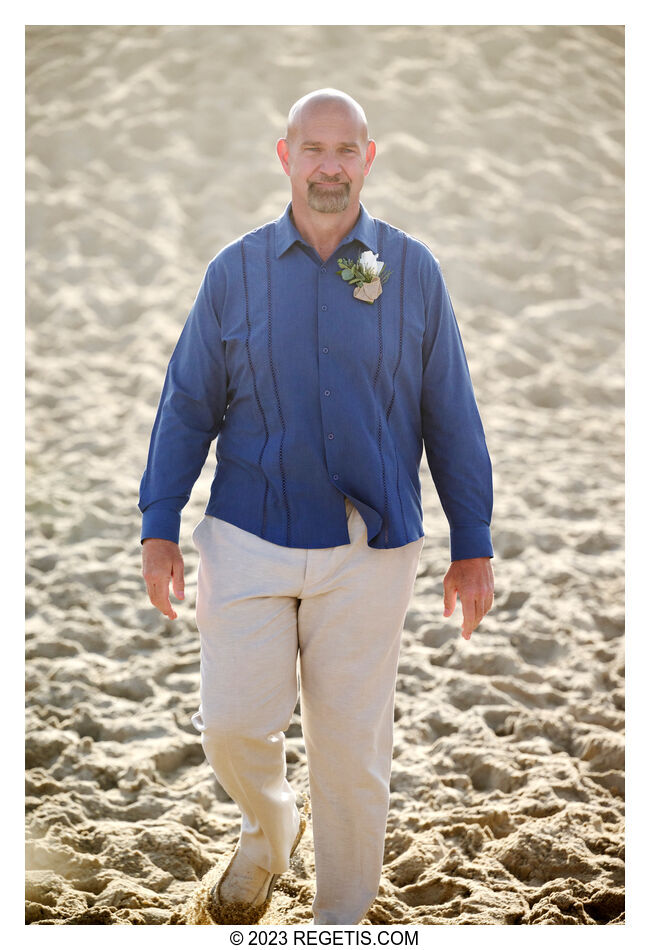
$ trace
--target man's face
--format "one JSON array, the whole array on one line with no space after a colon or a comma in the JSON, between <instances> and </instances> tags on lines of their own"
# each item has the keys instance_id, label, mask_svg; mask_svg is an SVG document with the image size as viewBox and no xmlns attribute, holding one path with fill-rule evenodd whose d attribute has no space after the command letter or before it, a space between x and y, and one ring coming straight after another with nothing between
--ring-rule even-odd
<instances>
[{"instance_id":1,"label":"man's face","mask_svg":"<svg viewBox=\"0 0 650 950\"><path fill-rule=\"evenodd\" d=\"M365 129L354 112L343 106L327 104L305 110L290 135L290 141L282 140L278 145L278 153L285 169L291 180L293 202L304 202L313 210L326 214L343 212L351 201L357 201L375 155L375 143L366 141Z\"/></svg>"}]
</instances>

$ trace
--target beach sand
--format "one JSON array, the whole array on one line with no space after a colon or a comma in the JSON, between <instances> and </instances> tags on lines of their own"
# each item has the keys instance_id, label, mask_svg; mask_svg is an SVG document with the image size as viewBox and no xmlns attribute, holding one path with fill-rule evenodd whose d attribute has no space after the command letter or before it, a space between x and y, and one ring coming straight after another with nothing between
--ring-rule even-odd
<instances>
[{"instance_id":1,"label":"beach sand","mask_svg":"<svg viewBox=\"0 0 650 950\"><path fill-rule=\"evenodd\" d=\"M190 719L199 702L199 643L193 615L197 556L189 537L207 502L213 451L184 514L181 541L187 566L187 600L172 624L149 606L140 572L138 486L166 364L209 261L226 243L283 212L290 188L273 149L294 99L327 84L346 90L364 104L379 153L361 197L369 211L425 241L442 264L462 332L494 466L495 607L468 643L460 637L460 607L450 621L442 617L442 579L448 565L448 532L424 457L421 472L426 541L405 626L396 705L392 798L380 892L366 924L621 924L624 912L623 217L624 33L620 27L170 27L30 27L27 33L27 256L27 921L40 924L131 924L206 923L200 896L237 841L237 809L215 782ZM306 923L314 890L313 841L310 827L292 870L282 878L264 923ZM298 709L287 738L288 776L300 795L309 791Z\"/></svg>"}]
</instances>

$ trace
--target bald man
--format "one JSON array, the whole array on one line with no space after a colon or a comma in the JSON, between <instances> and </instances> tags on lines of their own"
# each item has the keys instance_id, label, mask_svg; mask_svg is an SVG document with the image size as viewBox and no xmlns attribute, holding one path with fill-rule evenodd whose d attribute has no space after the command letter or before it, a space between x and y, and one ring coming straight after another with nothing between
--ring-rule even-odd
<instances>
[{"instance_id":1,"label":"bald man","mask_svg":"<svg viewBox=\"0 0 650 950\"><path fill-rule=\"evenodd\" d=\"M459 596L463 614L461 634L467 641L492 604L491 466L456 320L438 263L424 243L368 214L359 197L377 151L360 104L341 91L324 88L299 99L290 110L286 136L277 142L277 154L292 187L285 213L229 244L211 261L168 366L141 485L143 572L151 603L172 620L177 617L168 592L183 600L183 559L178 543L181 512L215 438L217 466L207 509L192 538L200 554L196 613L201 645L201 703L192 719L217 779L242 812L238 847L209 897L209 910L215 923L256 923L268 909L276 878L286 870L306 825L287 777L284 738L298 699L308 764L316 874L314 924L359 924L376 896L381 873L389 796L394 698L401 632L424 542L419 469L423 448L450 527L451 564L444 579L444 616L451 616Z\"/></svg>"}]
</instances>

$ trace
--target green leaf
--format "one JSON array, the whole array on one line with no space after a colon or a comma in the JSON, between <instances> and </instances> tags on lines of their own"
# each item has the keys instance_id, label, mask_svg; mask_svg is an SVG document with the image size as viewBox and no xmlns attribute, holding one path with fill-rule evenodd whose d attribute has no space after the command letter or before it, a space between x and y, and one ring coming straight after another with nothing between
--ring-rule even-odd
<instances>
[{"instance_id":1,"label":"green leaf","mask_svg":"<svg viewBox=\"0 0 650 950\"><path fill-rule=\"evenodd\" d=\"M353 277L353 273L352 270L346 268L341 271L341 276L343 280L348 281Z\"/></svg>"}]
</instances>

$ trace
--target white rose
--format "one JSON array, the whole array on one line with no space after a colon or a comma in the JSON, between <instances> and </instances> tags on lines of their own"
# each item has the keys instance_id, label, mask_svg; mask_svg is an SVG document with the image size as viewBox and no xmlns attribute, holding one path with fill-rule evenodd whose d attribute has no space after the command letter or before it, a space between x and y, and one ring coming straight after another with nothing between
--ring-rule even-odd
<instances>
[{"instance_id":1,"label":"white rose","mask_svg":"<svg viewBox=\"0 0 650 950\"><path fill-rule=\"evenodd\" d=\"M378 260L378 255L369 250L362 253L359 259L359 264L362 269L375 276L379 274L384 265L384 262Z\"/></svg>"}]
</instances>

